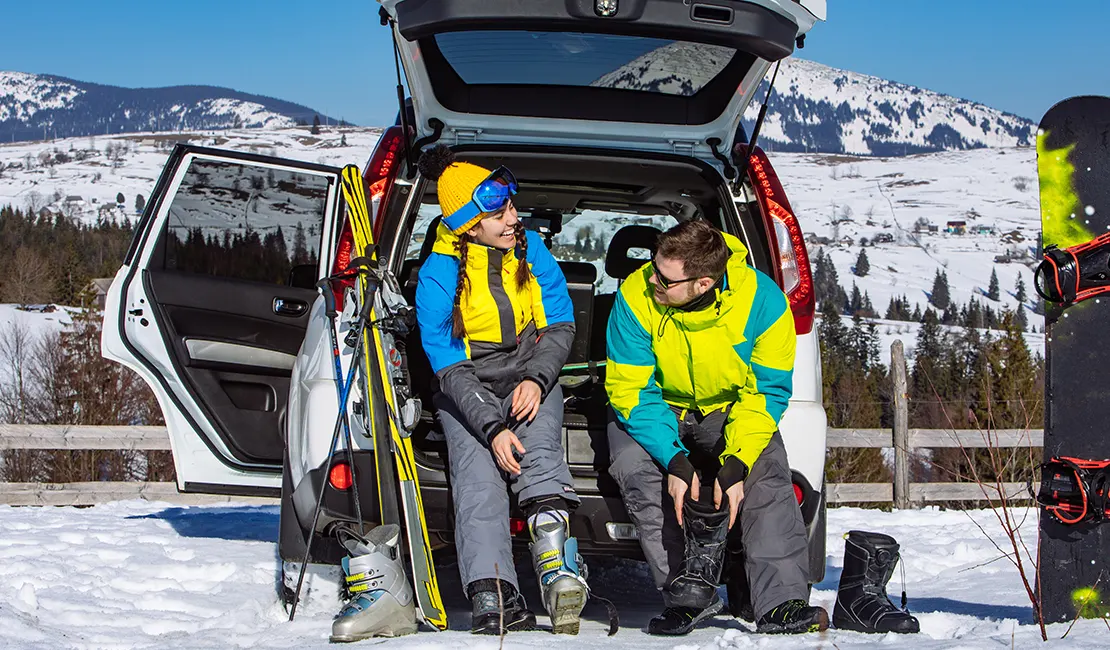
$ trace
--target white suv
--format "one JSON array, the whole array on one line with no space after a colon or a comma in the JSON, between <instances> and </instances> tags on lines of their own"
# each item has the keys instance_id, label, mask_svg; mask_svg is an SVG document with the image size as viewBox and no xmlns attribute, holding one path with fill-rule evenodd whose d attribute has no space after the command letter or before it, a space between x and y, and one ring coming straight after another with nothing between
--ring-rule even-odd
<instances>
[{"instance_id":1,"label":"white suv","mask_svg":"<svg viewBox=\"0 0 1110 650\"><path fill-rule=\"evenodd\" d=\"M540 231L564 270L576 312L577 336L561 380L567 393L564 443L581 503L571 527L584 552L640 556L634 531L607 468L604 336L618 282L646 260L659 230L699 215L746 242L750 264L772 276L788 294L798 337L793 396L780 424L793 472L795 490L810 536L811 582L824 577L824 468L826 431L811 275L801 230L769 160L755 148L743 178L732 181L748 147L740 119L773 61L783 58L825 12L825 0L680 1L676 0L384 0L383 22L391 26L412 99L404 124L386 130L364 169L380 259L411 303L419 267L430 251L438 215L434 184L420 177L413 164L420 150L436 141L452 145L458 157L491 168L506 164L521 181L515 203L527 227ZM313 562L337 563L342 551L330 534L336 521L353 521L353 490L358 489L363 513L377 513L372 441L355 433L355 488L345 485L346 455L338 456L332 476L323 476L338 408L333 359L317 279L344 269L354 251L339 192L338 169L307 163L180 145L172 152L106 300L102 354L138 372L152 387L164 412L182 492L282 496L279 554L287 561L301 561L320 489L326 493L313 544ZM412 436L433 547L451 546L453 526L445 446L434 413L424 408ZM432 377L416 331L401 339L396 364L408 379L397 390L431 405ZM372 395L351 400L356 429L362 402ZM343 346L343 367L350 363L351 349Z\"/></svg>"}]
</instances>

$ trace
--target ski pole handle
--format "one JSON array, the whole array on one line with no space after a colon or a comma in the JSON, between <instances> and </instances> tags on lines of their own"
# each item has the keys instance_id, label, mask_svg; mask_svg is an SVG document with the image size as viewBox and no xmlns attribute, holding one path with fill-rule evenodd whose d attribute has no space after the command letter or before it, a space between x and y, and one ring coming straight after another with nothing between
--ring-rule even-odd
<instances>
[{"instance_id":1,"label":"ski pole handle","mask_svg":"<svg viewBox=\"0 0 1110 650\"><path fill-rule=\"evenodd\" d=\"M330 278L324 278L316 283L316 287L320 290L325 302L325 306L326 314L329 319L335 319L338 315L335 297L332 287Z\"/></svg>"}]
</instances>

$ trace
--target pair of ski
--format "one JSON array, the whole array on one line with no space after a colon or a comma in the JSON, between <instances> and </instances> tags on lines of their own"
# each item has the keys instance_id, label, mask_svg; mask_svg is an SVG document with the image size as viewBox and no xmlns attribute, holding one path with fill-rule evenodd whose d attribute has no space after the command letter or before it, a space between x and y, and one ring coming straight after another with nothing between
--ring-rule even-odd
<instances>
[{"instance_id":1,"label":"pair of ski","mask_svg":"<svg viewBox=\"0 0 1110 650\"><path fill-rule=\"evenodd\" d=\"M410 434L421 411L417 403L406 396L403 404L399 404L398 387L406 387L394 333L410 327L411 308L407 305L393 276L379 267L363 179L356 165L347 165L342 171L341 184L356 251L363 256L353 259L348 270L358 279L358 322L347 342L355 347L356 358L352 360L352 372L357 364L364 404L365 430L372 436L381 524L398 524L404 533L406 549L410 562L418 615L423 622L437 630L446 630L447 620L434 568ZM340 408L345 410L349 389L340 384ZM333 339L337 362L336 381L341 381L338 363L338 346ZM362 521L356 497L356 516ZM348 428L346 446L352 445Z\"/></svg>"}]
</instances>

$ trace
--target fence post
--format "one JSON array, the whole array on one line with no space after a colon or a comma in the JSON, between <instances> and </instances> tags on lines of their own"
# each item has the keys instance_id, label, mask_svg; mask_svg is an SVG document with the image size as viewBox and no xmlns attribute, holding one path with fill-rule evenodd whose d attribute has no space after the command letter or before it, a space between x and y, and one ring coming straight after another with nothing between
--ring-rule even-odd
<instances>
[{"instance_id":1,"label":"fence post","mask_svg":"<svg viewBox=\"0 0 1110 650\"><path fill-rule=\"evenodd\" d=\"M893 496L895 508L905 509L910 507L909 485L910 481L907 372L902 341L896 339L891 345L891 370L893 386L893 437L894 455Z\"/></svg>"}]
</instances>

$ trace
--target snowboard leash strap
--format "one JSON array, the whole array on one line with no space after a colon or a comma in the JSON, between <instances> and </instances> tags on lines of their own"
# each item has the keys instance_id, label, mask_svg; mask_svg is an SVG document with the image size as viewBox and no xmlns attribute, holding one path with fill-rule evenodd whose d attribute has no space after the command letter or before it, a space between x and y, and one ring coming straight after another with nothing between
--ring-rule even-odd
<instances>
[{"instance_id":1,"label":"snowboard leash strap","mask_svg":"<svg viewBox=\"0 0 1110 650\"><path fill-rule=\"evenodd\" d=\"M1034 287L1038 294L1047 301L1069 305L1077 303L1099 294L1110 292L1110 231L1084 243L1062 249L1050 244L1044 250L1044 259L1035 272Z\"/></svg>"},{"instance_id":2,"label":"snowboard leash strap","mask_svg":"<svg viewBox=\"0 0 1110 650\"><path fill-rule=\"evenodd\" d=\"M1067 457L1056 457L1040 465L1042 474L1039 492L1034 495L1031 480L1028 486L1029 493L1040 506L1061 523L1069 525L1110 521L1110 460L1090 460Z\"/></svg>"}]
</instances>

